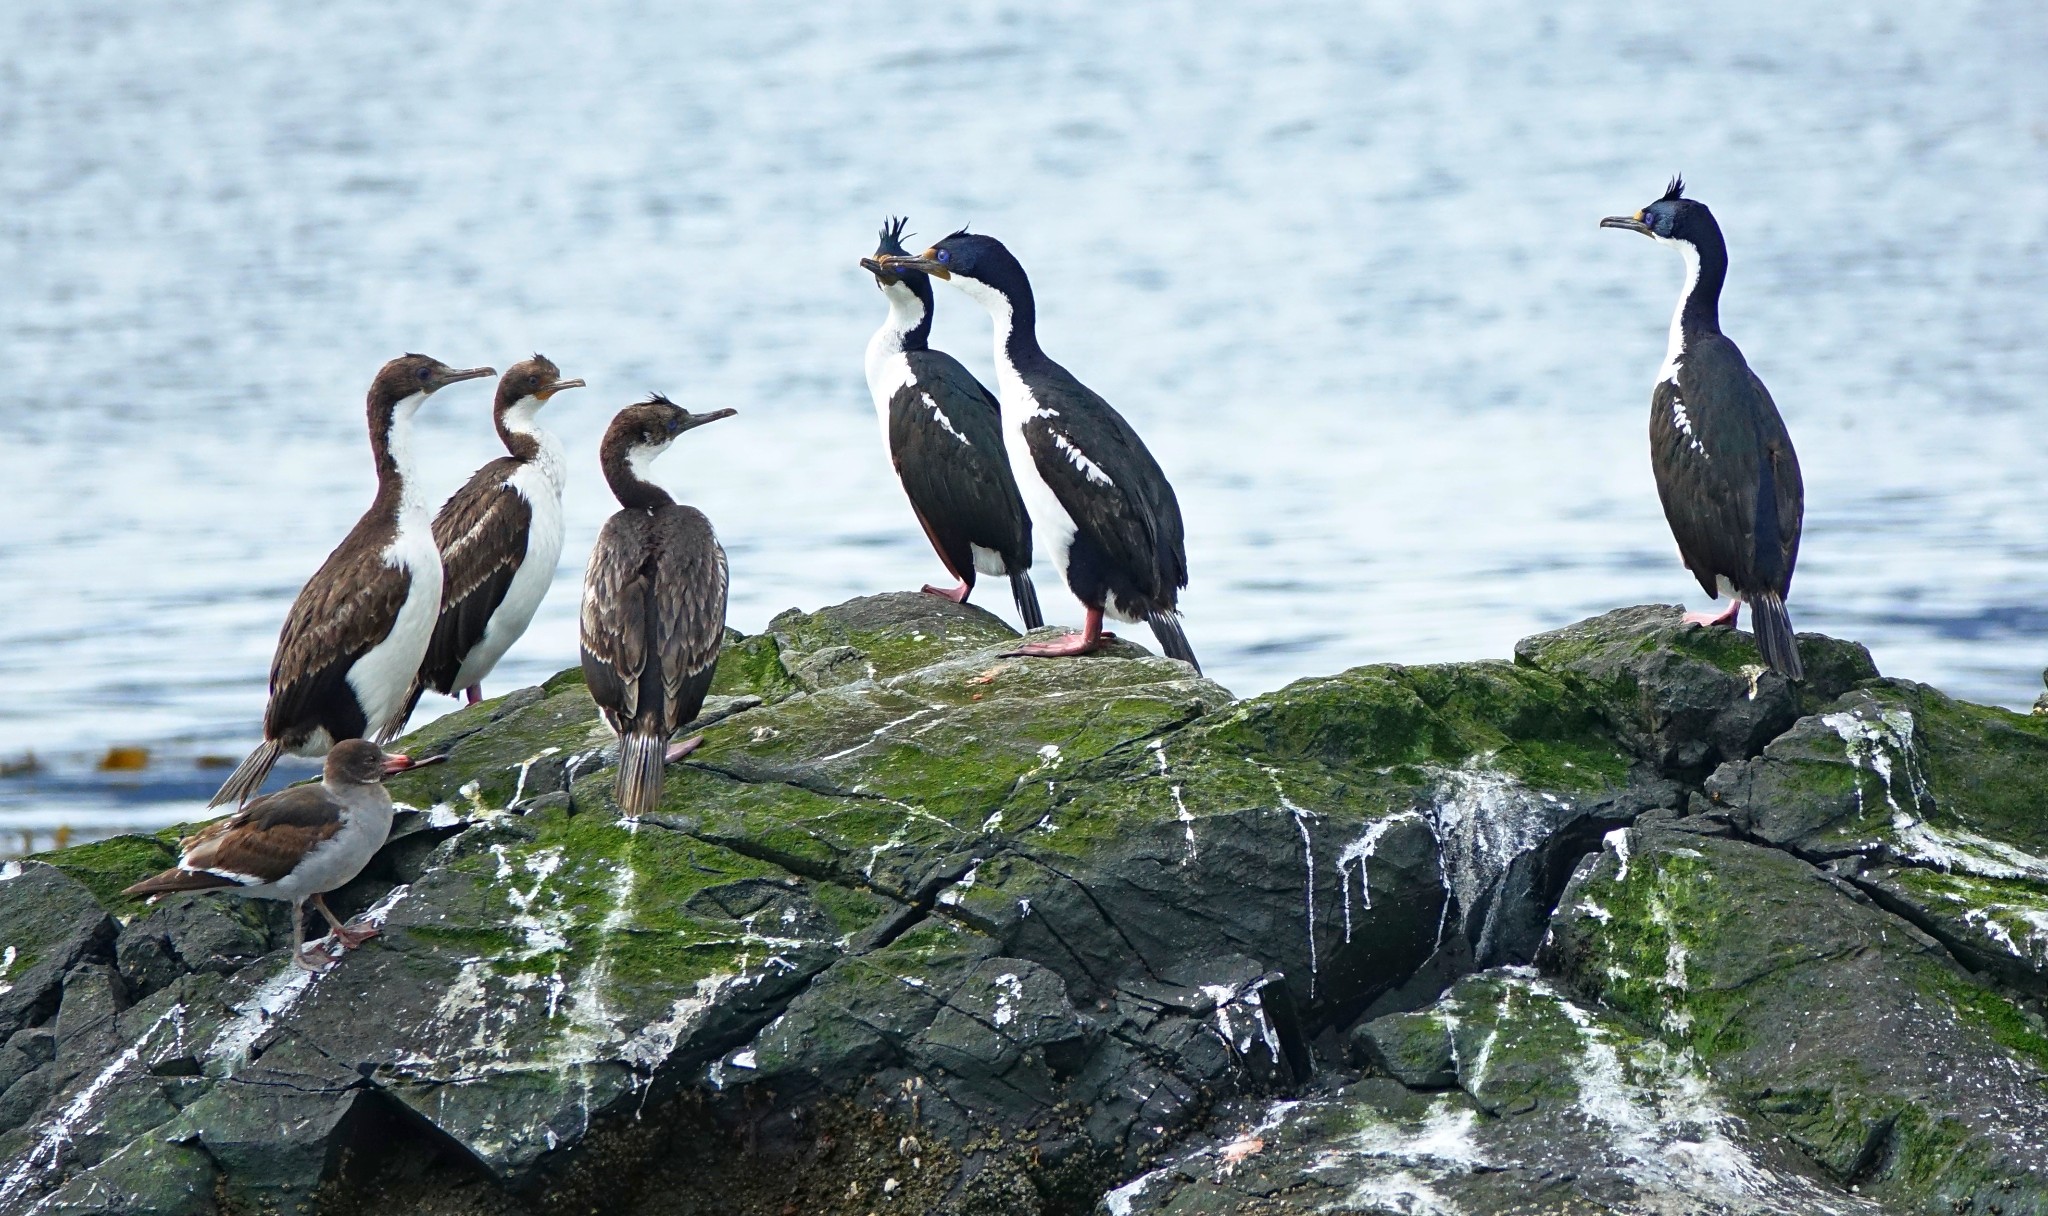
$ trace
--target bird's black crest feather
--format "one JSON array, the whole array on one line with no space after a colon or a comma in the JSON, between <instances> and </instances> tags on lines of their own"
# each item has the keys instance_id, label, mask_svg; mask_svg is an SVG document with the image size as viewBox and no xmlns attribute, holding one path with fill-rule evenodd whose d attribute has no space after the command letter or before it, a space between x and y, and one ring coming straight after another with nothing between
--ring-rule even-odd
<instances>
[{"instance_id":1,"label":"bird's black crest feather","mask_svg":"<svg viewBox=\"0 0 2048 1216\"><path fill-rule=\"evenodd\" d=\"M950 234L947 239L969 235L968 226L964 225L961 228Z\"/></svg>"},{"instance_id":2,"label":"bird's black crest feather","mask_svg":"<svg viewBox=\"0 0 2048 1216\"><path fill-rule=\"evenodd\" d=\"M675 403L660 392L650 392L645 401L638 403L644 405L657 405L674 406Z\"/></svg>"},{"instance_id":3,"label":"bird's black crest feather","mask_svg":"<svg viewBox=\"0 0 2048 1216\"><path fill-rule=\"evenodd\" d=\"M1684 184L1682 175L1675 175L1670 181L1665 192L1660 201L1675 201L1683 198Z\"/></svg>"},{"instance_id":4,"label":"bird's black crest feather","mask_svg":"<svg viewBox=\"0 0 2048 1216\"><path fill-rule=\"evenodd\" d=\"M880 231L878 245L880 252L899 255L906 252L902 242L907 224L907 217L888 217Z\"/></svg>"}]
</instances>

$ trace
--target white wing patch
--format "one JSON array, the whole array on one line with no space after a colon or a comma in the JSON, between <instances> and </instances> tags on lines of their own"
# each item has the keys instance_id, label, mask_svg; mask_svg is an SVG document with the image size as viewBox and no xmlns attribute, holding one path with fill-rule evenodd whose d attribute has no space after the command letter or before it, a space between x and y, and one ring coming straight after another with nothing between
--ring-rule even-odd
<instances>
[{"instance_id":1,"label":"white wing patch","mask_svg":"<svg viewBox=\"0 0 2048 1216\"><path fill-rule=\"evenodd\" d=\"M1673 422L1679 432L1686 437L1690 447L1704 458L1712 459L1695 433L1683 400L1677 393L1674 386L1672 398Z\"/></svg>"},{"instance_id":2,"label":"white wing patch","mask_svg":"<svg viewBox=\"0 0 2048 1216\"><path fill-rule=\"evenodd\" d=\"M929 391L921 391L920 395L935 419L945 431L955 437L965 446L972 446L967 436L957 429L935 400Z\"/></svg>"},{"instance_id":3,"label":"white wing patch","mask_svg":"<svg viewBox=\"0 0 2048 1216\"><path fill-rule=\"evenodd\" d=\"M1065 453L1078 470L1090 481L1105 486L1110 486L1114 484L1109 476L1094 462L1069 441L1067 437L1056 431L1050 431L1051 436L1056 446Z\"/></svg>"}]
</instances>

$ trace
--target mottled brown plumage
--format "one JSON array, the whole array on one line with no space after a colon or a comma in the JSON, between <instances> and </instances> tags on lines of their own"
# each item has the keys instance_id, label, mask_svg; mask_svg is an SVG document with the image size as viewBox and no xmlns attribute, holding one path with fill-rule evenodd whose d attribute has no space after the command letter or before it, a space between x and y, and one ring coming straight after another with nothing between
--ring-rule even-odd
<instances>
[{"instance_id":1,"label":"mottled brown plumage","mask_svg":"<svg viewBox=\"0 0 2048 1216\"><path fill-rule=\"evenodd\" d=\"M683 430L733 414L731 409L694 416L660 397L619 412L608 429L600 452L605 475L623 507L603 526L587 567L581 618L581 654L587 685L607 724L621 739L616 798L628 815L644 814L658 803L669 738L697 716L710 684L723 638L728 586L727 559L707 519L693 508L675 503L665 491L641 479L635 467L660 454Z\"/></svg>"}]
</instances>

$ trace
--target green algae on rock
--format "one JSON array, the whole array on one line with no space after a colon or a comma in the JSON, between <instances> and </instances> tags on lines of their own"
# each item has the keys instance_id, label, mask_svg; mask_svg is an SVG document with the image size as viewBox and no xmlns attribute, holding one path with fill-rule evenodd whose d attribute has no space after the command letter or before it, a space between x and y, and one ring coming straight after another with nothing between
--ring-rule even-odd
<instances>
[{"instance_id":1,"label":"green algae on rock","mask_svg":"<svg viewBox=\"0 0 2048 1216\"><path fill-rule=\"evenodd\" d=\"M0 968L0 1005L21 1027L0 1044L0 1211L357 1211L400 1191L421 1211L691 1210L674 1137L727 1145L725 1211L862 1213L904 1204L964 1216L1214 1209L1279 1213L1434 1202L1478 1214L1528 1202L1709 1211L1871 1211L1852 1183L1907 1211L1986 1199L2037 1213L2048 1188L2013 1159L2043 1104L2021 1075L2037 1059L2041 825L2029 816L2041 728L1879 677L1859 647L1807 634L1803 689L1757 672L1746 636L1679 628L1673 609L1630 609L1523 642L1513 662L1363 667L1247 700L1125 641L1076 661L1006 659L1016 635L983 610L900 593L776 618L761 636L727 638L696 754L669 768L659 810L627 821L609 799L614 748L574 671L431 723L399 746L447 762L392 780L405 809L377 860L333 902L382 922L383 935L318 977L289 966L280 908L187 895L146 908L119 900L119 885L164 864L171 841L139 836L63 851L0 880L0 929L64 920L62 961L25 939ZM1803 1049L1778 1090L1772 1055L1804 1022L1875 1009L1882 1018ZM2008 1070L1991 1088L1936 1084L1941 1068ZM1996 1118L1962 1109L1972 1092L2010 1107ZM394 1156L396 1128L433 1134Z\"/></svg>"}]
</instances>

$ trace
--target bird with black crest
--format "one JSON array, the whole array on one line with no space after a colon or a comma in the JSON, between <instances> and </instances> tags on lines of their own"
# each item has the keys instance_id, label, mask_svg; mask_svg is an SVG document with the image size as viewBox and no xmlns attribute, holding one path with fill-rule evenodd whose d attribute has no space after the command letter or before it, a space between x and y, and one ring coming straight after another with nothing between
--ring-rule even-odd
<instances>
[{"instance_id":1,"label":"bird with black crest","mask_svg":"<svg viewBox=\"0 0 2048 1216\"><path fill-rule=\"evenodd\" d=\"M1715 217L1703 203L1685 196L1683 180L1675 177L1660 198L1632 215L1603 218L1599 226L1638 232L1678 251L1687 273L1671 323L1666 354L1653 387L1650 426L1652 467L1663 508L1683 560L1710 597L1730 600L1721 613L1686 613L1688 624L1734 628L1743 603L1750 604L1758 645L1769 667L1792 681L1803 679L1803 667L1786 603L1800 545L1804 500L1801 472L1789 433L1768 390L1720 326L1719 303L1729 264L1727 245Z\"/></svg>"},{"instance_id":2,"label":"bird with black crest","mask_svg":"<svg viewBox=\"0 0 2048 1216\"><path fill-rule=\"evenodd\" d=\"M921 272L951 283L983 306L993 321L997 386L1006 450L1033 522L1066 583L1087 612L1083 629L1056 639L1022 645L1013 654L1031 656L1071 656L1092 653L1115 635L1103 632L1102 617L1148 623L1166 655L1200 668L1181 625L1177 594L1189 584L1184 529L1175 491L1134 429L1109 403L1043 352L1036 335L1036 305L1031 283L1017 258L997 239L962 229L917 256L885 255L875 260L892 273Z\"/></svg>"},{"instance_id":3,"label":"bird with black crest","mask_svg":"<svg viewBox=\"0 0 2048 1216\"><path fill-rule=\"evenodd\" d=\"M586 568L580 623L581 662L590 694L619 743L614 799L628 816L639 817L658 807L666 766L698 747L702 735L671 745L673 734L697 717L714 676L724 632L728 593L727 557L706 517L645 478L648 466L684 432L737 413L730 407L696 415L658 394L620 411L609 425L599 447L602 471L621 507L602 527Z\"/></svg>"},{"instance_id":4,"label":"bird with black crest","mask_svg":"<svg viewBox=\"0 0 2048 1216\"><path fill-rule=\"evenodd\" d=\"M928 346L935 306L929 277L920 271L886 268L875 258L905 255L901 240L906 220L890 219L881 230L876 257L860 259L889 303L889 314L868 343L865 373L880 423L884 448L922 529L958 585L948 588L926 585L922 591L965 604L979 573L1008 577L1021 620L1028 631L1044 624L1031 574L1032 525L1005 453L998 399L952 356Z\"/></svg>"}]
</instances>

